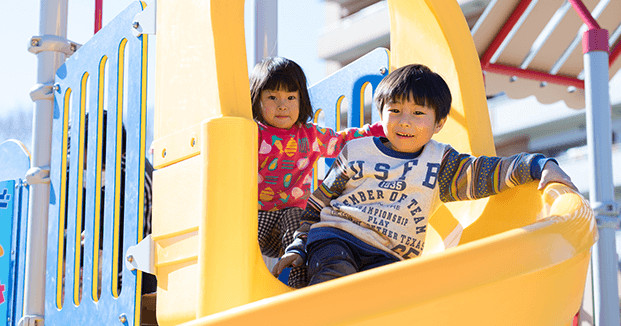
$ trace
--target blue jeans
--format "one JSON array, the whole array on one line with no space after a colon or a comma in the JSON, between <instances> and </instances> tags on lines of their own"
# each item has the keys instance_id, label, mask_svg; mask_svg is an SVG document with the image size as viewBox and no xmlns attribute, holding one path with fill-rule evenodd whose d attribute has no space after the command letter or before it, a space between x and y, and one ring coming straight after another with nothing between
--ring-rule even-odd
<instances>
[{"instance_id":1,"label":"blue jeans","mask_svg":"<svg viewBox=\"0 0 621 326\"><path fill-rule=\"evenodd\" d=\"M312 242L307 249L308 257L308 271L310 280L309 285L317 284L323 282L370 269L399 261L399 259L387 253L378 253L378 249L358 240L359 243L354 243L338 238L332 238Z\"/></svg>"}]
</instances>

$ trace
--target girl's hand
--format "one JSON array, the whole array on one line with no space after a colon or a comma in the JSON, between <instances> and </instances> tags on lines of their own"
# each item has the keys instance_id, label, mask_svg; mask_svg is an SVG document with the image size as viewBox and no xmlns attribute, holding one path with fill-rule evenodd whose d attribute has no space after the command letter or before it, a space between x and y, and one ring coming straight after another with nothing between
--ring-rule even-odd
<instances>
[{"instance_id":1,"label":"girl's hand","mask_svg":"<svg viewBox=\"0 0 621 326\"><path fill-rule=\"evenodd\" d=\"M282 272L284 268L292 266L295 267L299 266L303 264L303 260L301 256L299 254L295 253L285 253L281 258L276 264L272 270L272 274L277 277Z\"/></svg>"},{"instance_id":2,"label":"girl's hand","mask_svg":"<svg viewBox=\"0 0 621 326\"><path fill-rule=\"evenodd\" d=\"M540 180L538 188L540 190L544 189L549 183L556 182L561 183L579 192L576 186L572 183L571 179L557 164L552 161L548 161L545 165L542 171Z\"/></svg>"}]
</instances>

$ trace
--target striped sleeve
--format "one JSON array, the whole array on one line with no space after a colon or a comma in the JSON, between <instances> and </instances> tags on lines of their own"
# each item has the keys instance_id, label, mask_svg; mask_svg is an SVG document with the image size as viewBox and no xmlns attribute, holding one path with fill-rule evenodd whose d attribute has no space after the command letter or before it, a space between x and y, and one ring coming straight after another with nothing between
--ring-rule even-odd
<instances>
[{"instance_id":1,"label":"striped sleeve","mask_svg":"<svg viewBox=\"0 0 621 326\"><path fill-rule=\"evenodd\" d=\"M302 217L302 223L306 222L310 222L314 223L319 221L319 214L322 209L330 204L331 200L338 197L343 191L347 182L351 178L348 176L346 160L343 153L341 153L332 165L321 185L315 190L308 200L306 209Z\"/></svg>"},{"instance_id":2,"label":"striped sleeve","mask_svg":"<svg viewBox=\"0 0 621 326\"><path fill-rule=\"evenodd\" d=\"M324 180L308 199L306 207L301 217L300 228L294 233L294 241L286 249L286 253L297 253L306 261L305 247L308 234L312 225L320 221L320 213L323 208L330 205L331 200L338 197L343 191L347 182L350 178L348 174L346 155L347 149L345 147L341 153L334 162L328 172Z\"/></svg>"},{"instance_id":3,"label":"striped sleeve","mask_svg":"<svg viewBox=\"0 0 621 326\"><path fill-rule=\"evenodd\" d=\"M475 157L471 155L459 153L449 145L444 153L438 175L438 182L441 200L445 202L476 199L487 197L508 189L540 178L542 166L549 160L540 154L521 153L508 157Z\"/></svg>"}]
</instances>

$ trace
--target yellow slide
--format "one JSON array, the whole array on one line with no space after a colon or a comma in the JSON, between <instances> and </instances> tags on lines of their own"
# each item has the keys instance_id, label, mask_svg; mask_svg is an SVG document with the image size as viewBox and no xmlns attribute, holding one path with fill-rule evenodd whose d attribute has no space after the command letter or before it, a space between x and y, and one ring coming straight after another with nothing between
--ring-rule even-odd
<instances>
[{"instance_id":1,"label":"yellow slide","mask_svg":"<svg viewBox=\"0 0 621 326\"><path fill-rule=\"evenodd\" d=\"M424 256L325 283L293 291L271 276L260 255L257 239L257 126L252 120L246 63L243 20L244 0L160 0L158 5L156 108L154 146L153 238L156 248L156 272L158 280L157 311L159 324L213 325L293 325L355 324L360 325L412 324L419 325L568 325L580 307L592 245L596 241L597 233L592 210L580 195L562 185L550 185L542 193L532 183L488 199L445 205L432 218ZM454 101L450 118L437 140L450 143L458 150L479 155L494 155L494 150L481 70L472 39L458 3L454 0L388 0L391 22L391 68L415 62L425 64L445 77L451 89ZM201 33L188 33L188 26Z\"/></svg>"}]
</instances>

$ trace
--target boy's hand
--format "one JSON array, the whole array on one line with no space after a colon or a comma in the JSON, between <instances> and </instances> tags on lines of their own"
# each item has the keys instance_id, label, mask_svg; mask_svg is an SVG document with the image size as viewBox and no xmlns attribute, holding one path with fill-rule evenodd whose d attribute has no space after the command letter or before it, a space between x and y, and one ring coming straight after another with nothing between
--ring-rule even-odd
<instances>
[{"instance_id":1,"label":"boy's hand","mask_svg":"<svg viewBox=\"0 0 621 326\"><path fill-rule=\"evenodd\" d=\"M576 186L572 183L571 179L557 164L552 161L548 161L545 165L542 171L540 180L538 188L540 190L544 189L549 183L556 182L561 183L577 191L579 191Z\"/></svg>"},{"instance_id":2,"label":"boy's hand","mask_svg":"<svg viewBox=\"0 0 621 326\"><path fill-rule=\"evenodd\" d=\"M276 264L272 270L272 274L277 277L282 272L284 268L291 266L295 267L299 266L303 264L303 260L301 256L299 254L295 253L285 253L281 258Z\"/></svg>"}]
</instances>

